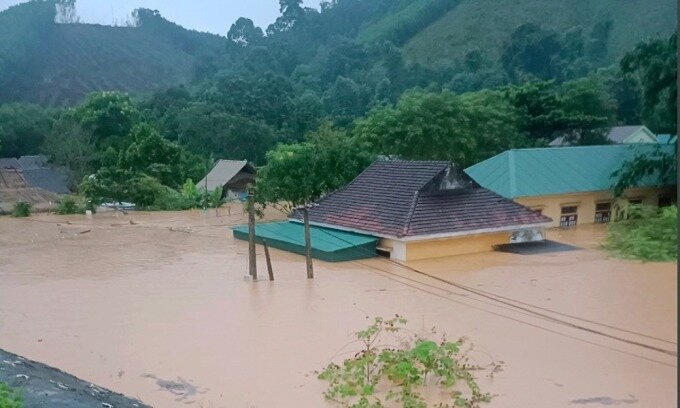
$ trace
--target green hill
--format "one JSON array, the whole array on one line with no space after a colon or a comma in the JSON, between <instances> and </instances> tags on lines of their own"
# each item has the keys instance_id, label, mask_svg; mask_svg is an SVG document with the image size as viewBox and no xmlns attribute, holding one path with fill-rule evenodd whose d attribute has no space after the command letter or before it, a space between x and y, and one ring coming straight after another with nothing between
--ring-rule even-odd
<instances>
[{"instance_id":1,"label":"green hill","mask_svg":"<svg viewBox=\"0 0 680 408\"><path fill-rule=\"evenodd\" d=\"M63 106L75 104L90 92L102 90L145 91L161 87L186 83L193 80L197 58L212 50L225 48L226 38L188 30L162 19L159 15L149 12L137 27L115 27L86 24L54 24L54 8L47 2L30 2L13 7L0 14L0 21L12 22L0 31L5 47L0 47L0 102L15 101L27 101L49 106Z\"/></svg>"},{"instance_id":2,"label":"green hill","mask_svg":"<svg viewBox=\"0 0 680 408\"><path fill-rule=\"evenodd\" d=\"M587 35L597 22L610 20L612 24L607 53L607 62L614 62L641 40L651 36L666 36L671 34L676 26L676 14L677 6L675 0L461 0L459 4L413 37L404 47L408 58L428 66L437 65L451 65L454 61L462 59L467 52L475 48L481 50L492 61L496 61L505 43L515 28L522 24L531 22L561 33L579 25Z\"/></svg>"}]
</instances>

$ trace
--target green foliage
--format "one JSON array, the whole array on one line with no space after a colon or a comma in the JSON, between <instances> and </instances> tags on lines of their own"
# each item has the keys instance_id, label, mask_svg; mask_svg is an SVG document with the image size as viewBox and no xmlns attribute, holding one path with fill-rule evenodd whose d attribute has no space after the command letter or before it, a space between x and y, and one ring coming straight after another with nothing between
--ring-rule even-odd
<instances>
[{"instance_id":1,"label":"green foliage","mask_svg":"<svg viewBox=\"0 0 680 408\"><path fill-rule=\"evenodd\" d=\"M18 202L14 205L12 213L13 218L14 217L29 217L32 211L32 207L30 203L22 202Z\"/></svg>"},{"instance_id":2,"label":"green foliage","mask_svg":"<svg viewBox=\"0 0 680 408\"><path fill-rule=\"evenodd\" d=\"M21 395L18 391L11 388L5 383L0 382L0 408L23 408L24 406L23 399Z\"/></svg>"},{"instance_id":3,"label":"green foliage","mask_svg":"<svg viewBox=\"0 0 680 408\"><path fill-rule=\"evenodd\" d=\"M677 238L678 234L677 227L677 206L672 206L660 208L631 205L623 211L622 219L614 222L609 226L607 240L604 246L613 253L624 258L637 259L644 261L673 261L677 259Z\"/></svg>"},{"instance_id":4,"label":"green foliage","mask_svg":"<svg viewBox=\"0 0 680 408\"><path fill-rule=\"evenodd\" d=\"M641 180L651 177L656 179L657 185L669 185L673 183L677 174L677 149L673 148L671 153L665 152L659 148L648 154L638 154L633 159L623 162L620 168L613 172L612 177L616 180L613 189L616 196L621 196L627 188L638 186Z\"/></svg>"},{"instance_id":5,"label":"green foliage","mask_svg":"<svg viewBox=\"0 0 680 408\"><path fill-rule=\"evenodd\" d=\"M95 143L99 146L106 146L119 141L125 136L129 134L139 117L139 113L136 107L128 95L120 92L99 92L90 94L85 102L72 111L72 115L83 127L91 132L94 137Z\"/></svg>"},{"instance_id":6,"label":"green foliage","mask_svg":"<svg viewBox=\"0 0 680 408\"><path fill-rule=\"evenodd\" d=\"M636 46L634 50L626 54L621 61L621 71L628 79L638 83L642 90L643 101L642 110L642 116L645 123L654 131L661 133L675 133L677 128L677 35L673 34L667 40L655 39L642 42Z\"/></svg>"},{"instance_id":7,"label":"green foliage","mask_svg":"<svg viewBox=\"0 0 680 408\"><path fill-rule=\"evenodd\" d=\"M0 106L0 140L2 140L2 145L3 156L8 157L18 157L22 155L27 155L38 154L41 145L46 136L50 131L53 120L51 111L32 104L20 103L6 104Z\"/></svg>"},{"instance_id":8,"label":"green foliage","mask_svg":"<svg viewBox=\"0 0 680 408\"><path fill-rule=\"evenodd\" d=\"M375 109L368 117L357 122L356 132L358 140L367 150L376 154L393 156L404 159L423 160L442 160L451 161L463 167L471 165L510 148L520 146L526 142L519 130L519 116L516 109L504 99L500 92L488 91L466 94L459 96L447 91L437 92L413 91L404 95L394 107L388 106Z\"/></svg>"},{"instance_id":9,"label":"green foliage","mask_svg":"<svg viewBox=\"0 0 680 408\"><path fill-rule=\"evenodd\" d=\"M468 359L462 349L466 340L462 338L455 342L447 341L445 337L438 342L417 336L405 340L400 337L404 335L406 320L398 315L392 319L375 318L369 327L356 333L357 340L364 346L351 358L347 359L340 365L331 362L317 377L330 384L324 395L327 399L347 407L362 408L379 408L390 402L406 408L426 408L428 405L422 393L429 388L439 388L447 397L436 406L441 407L479 407L482 403L490 401L491 396L481 392L471 371L482 368L468 364ZM396 347L383 345L387 336L398 339L402 346ZM492 363L493 373L500 371L500 364Z\"/></svg>"},{"instance_id":10,"label":"green foliage","mask_svg":"<svg viewBox=\"0 0 680 408\"><path fill-rule=\"evenodd\" d=\"M77 197L68 195L60 198L57 206L56 213L61 215L78 214L85 214L85 204Z\"/></svg>"},{"instance_id":11,"label":"green foliage","mask_svg":"<svg viewBox=\"0 0 680 408\"><path fill-rule=\"evenodd\" d=\"M373 161L374 156L368 153L344 132L333 128L331 124L325 122L319 130L308 135L306 142L295 144L282 144L267 153L267 164L258 173L256 199L260 204L281 204L288 210L300 205L306 205L316 200L324 194L341 187L353 179Z\"/></svg>"},{"instance_id":12,"label":"green foliage","mask_svg":"<svg viewBox=\"0 0 680 408\"><path fill-rule=\"evenodd\" d=\"M87 130L68 114L64 114L56 121L47 135L41 147L40 151L48 157L51 163L68 168L75 180L81 180L85 175L93 173L101 155L94 142L91 131Z\"/></svg>"}]
</instances>

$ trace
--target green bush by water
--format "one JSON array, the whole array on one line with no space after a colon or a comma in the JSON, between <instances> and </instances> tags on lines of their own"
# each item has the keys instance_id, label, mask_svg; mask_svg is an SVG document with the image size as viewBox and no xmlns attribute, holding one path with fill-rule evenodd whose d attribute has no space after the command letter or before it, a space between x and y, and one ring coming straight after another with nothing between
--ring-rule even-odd
<instances>
[{"instance_id":1,"label":"green bush by water","mask_svg":"<svg viewBox=\"0 0 680 408\"><path fill-rule=\"evenodd\" d=\"M85 214L85 204L80 201L77 197L72 196L68 195L70 196L65 196L60 199L57 206L56 213L61 215L78 214Z\"/></svg>"},{"instance_id":2,"label":"green bush by water","mask_svg":"<svg viewBox=\"0 0 680 408\"><path fill-rule=\"evenodd\" d=\"M620 257L645 261L672 261L677 259L677 206L671 206L658 209L654 207L638 206L629 206L622 211L622 215L619 220L614 222L609 226L607 240L603 247Z\"/></svg>"},{"instance_id":3,"label":"green bush by water","mask_svg":"<svg viewBox=\"0 0 680 408\"><path fill-rule=\"evenodd\" d=\"M24 406L22 398L20 394L15 390L3 383L0 383L0 408L23 408Z\"/></svg>"},{"instance_id":4,"label":"green bush by water","mask_svg":"<svg viewBox=\"0 0 680 408\"><path fill-rule=\"evenodd\" d=\"M26 217L30 216L32 209L32 208L31 204L24 202L17 202L14 206L12 214L15 217Z\"/></svg>"}]
</instances>

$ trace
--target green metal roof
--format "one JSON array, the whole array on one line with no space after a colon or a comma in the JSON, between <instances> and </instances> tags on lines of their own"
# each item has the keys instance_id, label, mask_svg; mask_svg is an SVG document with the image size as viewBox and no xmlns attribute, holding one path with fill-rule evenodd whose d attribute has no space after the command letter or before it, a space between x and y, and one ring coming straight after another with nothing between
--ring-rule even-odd
<instances>
[{"instance_id":1,"label":"green metal roof","mask_svg":"<svg viewBox=\"0 0 680 408\"><path fill-rule=\"evenodd\" d=\"M374 256L378 238L371 236L316 226L310 226L312 250L312 257L332 262L368 258ZM276 248L304 255L304 227L302 223L286 221L287 222L277 222L256 224L256 242L261 244L265 240L270 247ZM234 238L248 240L248 225L233 228Z\"/></svg>"},{"instance_id":2,"label":"green metal roof","mask_svg":"<svg viewBox=\"0 0 680 408\"><path fill-rule=\"evenodd\" d=\"M508 198L548 195L607 190L616 182L610 175L619 168L623 162L633 158L638 154L654 152L658 148L665 152L671 153L676 146L673 145L639 144L617 144L613 145L564 147L517 149L510 150L467 168L465 172L482 186ZM638 187L648 187L657 185L656 177L648 177L640 182Z\"/></svg>"},{"instance_id":3,"label":"green metal roof","mask_svg":"<svg viewBox=\"0 0 680 408\"><path fill-rule=\"evenodd\" d=\"M669 144L677 142L677 136L668 134L661 134L657 135L657 142L660 144Z\"/></svg>"}]
</instances>

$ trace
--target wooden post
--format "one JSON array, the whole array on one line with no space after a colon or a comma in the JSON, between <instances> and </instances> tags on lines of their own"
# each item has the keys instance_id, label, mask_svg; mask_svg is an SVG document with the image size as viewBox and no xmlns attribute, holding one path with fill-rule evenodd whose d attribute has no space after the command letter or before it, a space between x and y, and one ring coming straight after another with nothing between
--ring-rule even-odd
<instances>
[{"instance_id":1,"label":"wooden post","mask_svg":"<svg viewBox=\"0 0 680 408\"><path fill-rule=\"evenodd\" d=\"M272 266L269 251L268 245L267 245L266 241L263 241L264 250L267 266L269 278L270 281L274 281L273 269Z\"/></svg>"},{"instance_id":2,"label":"wooden post","mask_svg":"<svg viewBox=\"0 0 680 408\"><path fill-rule=\"evenodd\" d=\"M303 208L304 227L305 249L306 260L307 276L308 279L314 279L312 256L311 243L311 237L309 219L307 206Z\"/></svg>"},{"instance_id":3,"label":"wooden post","mask_svg":"<svg viewBox=\"0 0 680 408\"><path fill-rule=\"evenodd\" d=\"M257 280L256 255L255 232L255 218L254 197L251 188L248 191L248 213L249 235L249 274L253 280Z\"/></svg>"}]
</instances>

